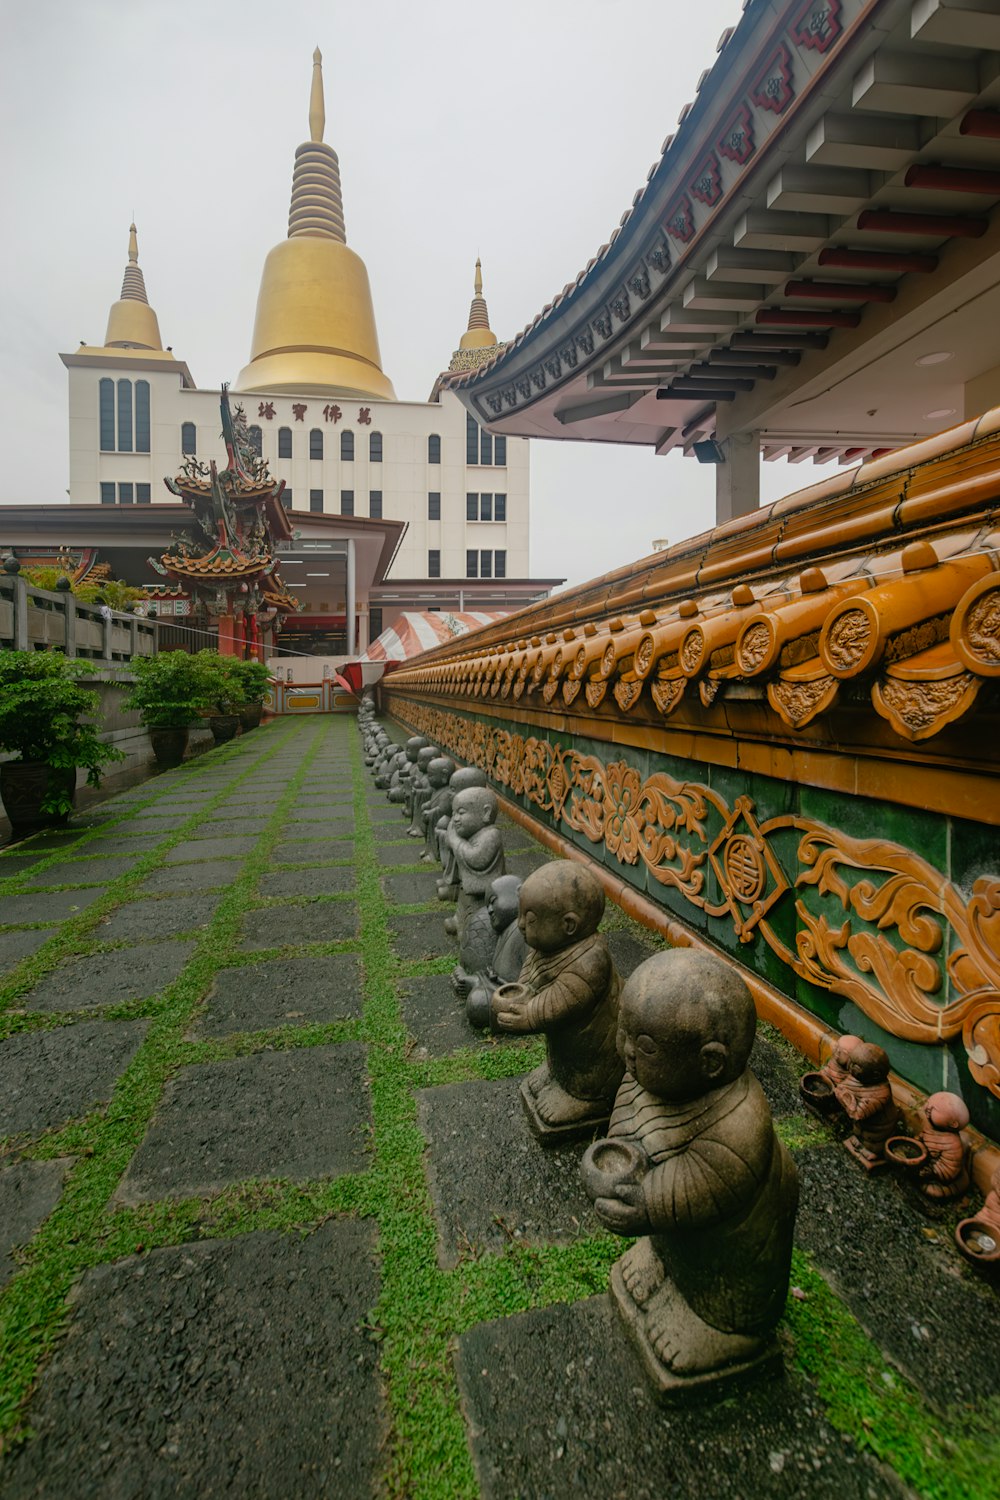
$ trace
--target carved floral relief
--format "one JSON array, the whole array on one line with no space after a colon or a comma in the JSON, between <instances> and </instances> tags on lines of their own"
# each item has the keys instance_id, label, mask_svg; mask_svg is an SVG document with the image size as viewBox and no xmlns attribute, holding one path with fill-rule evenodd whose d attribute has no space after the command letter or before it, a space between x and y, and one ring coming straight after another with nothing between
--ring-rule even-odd
<instances>
[{"instance_id":1,"label":"carved floral relief","mask_svg":"<svg viewBox=\"0 0 1000 1500\"><path fill-rule=\"evenodd\" d=\"M883 839L860 839L797 813L761 819L751 797L738 796L731 807L713 788L658 772L646 777L625 760L606 761L548 740L392 696L395 716L463 761L480 766L498 786L526 799L560 831L580 834L624 867L645 867L658 884L678 890L692 907L729 920L741 943L760 937L793 972L818 987L844 996L891 1035L929 1045L962 1036L973 1078L1000 1098L1000 875L976 879L969 898L915 851ZM790 924L777 918L791 902L794 912L794 947L783 936Z\"/></svg>"}]
</instances>

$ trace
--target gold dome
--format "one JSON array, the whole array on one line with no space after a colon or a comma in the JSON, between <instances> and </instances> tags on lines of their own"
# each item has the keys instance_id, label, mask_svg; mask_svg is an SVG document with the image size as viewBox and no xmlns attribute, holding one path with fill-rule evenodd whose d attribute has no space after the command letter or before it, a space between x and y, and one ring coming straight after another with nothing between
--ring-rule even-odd
<instances>
[{"instance_id":1,"label":"gold dome","mask_svg":"<svg viewBox=\"0 0 1000 1500\"><path fill-rule=\"evenodd\" d=\"M136 225L132 222L130 229L128 260L124 275L120 300L113 304L110 310L104 346L156 351L163 351L156 313L148 304L143 274L138 264L137 236Z\"/></svg>"},{"instance_id":2,"label":"gold dome","mask_svg":"<svg viewBox=\"0 0 1000 1500\"><path fill-rule=\"evenodd\" d=\"M272 249L266 258L257 304L250 362L234 383L237 390L256 393L326 394L395 401L393 386L382 370L369 281L363 260L347 246L337 152L323 142L325 118L320 50L315 49L309 114L310 140L296 149L287 239Z\"/></svg>"}]
</instances>

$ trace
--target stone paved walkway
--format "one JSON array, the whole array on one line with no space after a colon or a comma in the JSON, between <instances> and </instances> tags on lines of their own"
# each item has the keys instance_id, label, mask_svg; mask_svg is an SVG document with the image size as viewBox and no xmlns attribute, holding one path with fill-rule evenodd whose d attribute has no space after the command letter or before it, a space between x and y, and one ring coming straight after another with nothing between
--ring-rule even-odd
<instances>
[{"instance_id":1,"label":"stone paved walkway","mask_svg":"<svg viewBox=\"0 0 1000 1500\"><path fill-rule=\"evenodd\" d=\"M88 810L67 829L0 851L0 1436L0 1492L6 1497L326 1496L655 1497L981 1497L1000 1494L1000 1299L956 1258L947 1225L925 1220L896 1183L863 1180L833 1138L810 1125L796 1103L797 1060L774 1034L759 1039L754 1062L803 1178L794 1283L782 1332L788 1372L781 1381L692 1413L655 1410L604 1293L621 1242L601 1232L577 1179L578 1149L544 1152L526 1132L516 1082L541 1056L536 1041L487 1041L469 1031L445 977L455 959L429 870L362 766L351 720L281 721ZM624 975L657 943L609 912L609 940ZM521 873L548 857L509 822L504 837Z\"/></svg>"}]
</instances>

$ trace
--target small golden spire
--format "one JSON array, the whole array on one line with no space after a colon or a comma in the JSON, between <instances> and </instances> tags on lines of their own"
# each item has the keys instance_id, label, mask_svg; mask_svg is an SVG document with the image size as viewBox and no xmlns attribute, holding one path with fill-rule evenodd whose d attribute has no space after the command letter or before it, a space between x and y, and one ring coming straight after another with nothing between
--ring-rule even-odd
<instances>
[{"instance_id":1,"label":"small golden spire","mask_svg":"<svg viewBox=\"0 0 1000 1500\"><path fill-rule=\"evenodd\" d=\"M148 302L142 271L138 264L138 254L136 225L133 221L130 226L128 257L123 279L121 298L125 300L134 300L144 303Z\"/></svg>"},{"instance_id":2,"label":"small golden spire","mask_svg":"<svg viewBox=\"0 0 1000 1500\"><path fill-rule=\"evenodd\" d=\"M128 256L119 301L112 305L104 342L105 347L120 347L162 351L162 345L155 312L149 305L142 270L138 263L137 227L133 221L130 225Z\"/></svg>"},{"instance_id":3,"label":"small golden spire","mask_svg":"<svg viewBox=\"0 0 1000 1500\"><path fill-rule=\"evenodd\" d=\"M481 260L477 256L474 284L475 295L481 298L483 286L481 268Z\"/></svg>"},{"instance_id":4,"label":"small golden spire","mask_svg":"<svg viewBox=\"0 0 1000 1500\"><path fill-rule=\"evenodd\" d=\"M313 69L310 98L309 117L310 137L313 142L323 142L325 126L325 109L322 70L322 55L318 46L313 53Z\"/></svg>"},{"instance_id":5,"label":"small golden spire","mask_svg":"<svg viewBox=\"0 0 1000 1500\"><path fill-rule=\"evenodd\" d=\"M498 341L490 326L487 304L482 294L483 286L481 260L477 256L474 280L474 296L471 302L467 330L462 336L459 345L460 350L485 349L495 347Z\"/></svg>"},{"instance_id":6,"label":"small golden spire","mask_svg":"<svg viewBox=\"0 0 1000 1500\"><path fill-rule=\"evenodd\" d=\"M137 234L136 225L133 221L130 225L130 232L128 256L129 263L138 265Z\"/></svg>"}]
</instances>

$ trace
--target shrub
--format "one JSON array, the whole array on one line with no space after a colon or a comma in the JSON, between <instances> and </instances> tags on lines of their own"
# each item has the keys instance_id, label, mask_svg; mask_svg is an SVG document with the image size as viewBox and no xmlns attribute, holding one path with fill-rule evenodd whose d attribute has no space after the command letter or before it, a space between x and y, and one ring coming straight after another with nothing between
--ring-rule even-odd
<instances>
[{"instance_id":1,"label":"shrub","mask_svg":"<svg viewBox=\"0 0 1000 1500\"><path fill-rule=\"evenodd\" d=\"M25 762L41 762L56 770L86 769L88 784L99 785L103 765L126 758L120 750L99 740L97 726L79 720L98 711L98 694L80 685L79 678L91 674L98 669L90 662L67 658L60 652L35 652L0 650L0 749ZM41 810L54 814L67 813L72 801L61 791L49 791Z\"/></svg>"}]
</instances>

